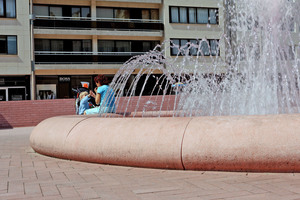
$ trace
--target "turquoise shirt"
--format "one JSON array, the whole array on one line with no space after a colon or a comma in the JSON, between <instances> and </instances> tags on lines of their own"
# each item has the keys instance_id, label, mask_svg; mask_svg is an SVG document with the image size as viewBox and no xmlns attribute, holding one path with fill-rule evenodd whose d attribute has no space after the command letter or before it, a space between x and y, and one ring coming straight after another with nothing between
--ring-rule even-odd
<instances>
[{"instance_id":1,"label":"turquoise shirt","mask_svg":"<svg viewBox=\"0 0 300 200\"><path fill-rule=\"evenodd\" d=\"M103 107L107 107L114 108L115 106L115 95L113 90L107 85L103 85L99 87L98 86L97 93L99 93L101 95L100 106Z\"/></svg>"}]
</instances>

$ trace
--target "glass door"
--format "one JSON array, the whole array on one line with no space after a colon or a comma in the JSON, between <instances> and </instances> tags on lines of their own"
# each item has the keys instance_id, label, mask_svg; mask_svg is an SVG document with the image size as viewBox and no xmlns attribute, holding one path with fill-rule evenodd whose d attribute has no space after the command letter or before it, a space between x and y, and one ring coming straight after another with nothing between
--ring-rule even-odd
<instances>
[{"instance_id":1,"label":"glass door","mask_svg":"<svg viewBox=\"0 0 300 200\"><path fill-rule=\"evenodd\" d=\"M6 92L7 94L7 89L0 89L0 101L7 101L7 95Z\"/></svg>"},{"instance_id":2,"label":"glass door","mask_svg":"<svg viewBox=\"0 0 300 200\"><path fill-rule=\"evenodd\" d=\"M8 100L10 101L14 101L25 100L26 91L25 87L17 87L19 88L15 87L17 88L8 88L8 98L9 96Z\"/></svg>"}]
</instances>

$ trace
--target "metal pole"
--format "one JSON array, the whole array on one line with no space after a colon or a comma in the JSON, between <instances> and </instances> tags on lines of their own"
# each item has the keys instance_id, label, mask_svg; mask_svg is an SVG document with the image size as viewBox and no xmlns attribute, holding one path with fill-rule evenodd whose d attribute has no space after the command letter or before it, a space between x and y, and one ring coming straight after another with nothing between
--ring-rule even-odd
<instances>
[{"instance_id":1,"label":"metal pole","mask_svg":"<svg viewBox=\"0 0 300 200\"><path fill-rule=\"evenodd\" d=\"M34 50L34 33L33 24L34 20L33 9L33 4L32 0L30 0L29 8L30 24L30 48L31 54L30 52L31 68L31 77L30 81L31 91L31 100L36 100L36 84L35 71L35 67Z\"/></svg>"}]
</instances>

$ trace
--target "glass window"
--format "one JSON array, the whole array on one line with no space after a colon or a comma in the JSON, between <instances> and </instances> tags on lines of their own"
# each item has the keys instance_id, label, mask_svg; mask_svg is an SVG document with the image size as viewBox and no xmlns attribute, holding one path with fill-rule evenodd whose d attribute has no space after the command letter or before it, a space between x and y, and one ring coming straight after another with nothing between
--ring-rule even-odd
<instances>
[{"instance_id":1,"label":"glass window","mask_svg":"<svg viewBox=\"0 0 300 200\"><path fill-rule=\"evenodd\" d=\"M171 7L171 22L174 23L178 23L179 22L178 7Z\"/></svg>"},{"instance_id":2,"label":"glass window","mask_svg":"<svg viewBox=\"0 0 300 200\"><path fill-rule=\"evenodd\" d=\"M7 36L7 53L9 54L16 55L17 53L17 37L15 36Z\"/></svg>"},{"instance_id":3,"label":"glass window","mask_svg":"<svg viewBox=\"0 0 300 200\"><path fill-rule=\"evenodd\" d=\"M142 19L150 19L150 10L142 10Z\"/></svg>"},{"instance_id":4,"label":"glass window","mask_svg":"<svg viewBox=\"0 0 300 200\"><path fill-rule=\"evenodd\" d=\"M51 40L51 51L63 51L64 50L63 47L63 41L61 40Z\"/></svg>"},{"instance_id":5,"label":"glass window","mask_svg":"<svg viewBox=\"0 0 300 200\"><path fill-rule=\"evenodd\" d=\"M151 19L154 20L159 20L159 10L157 9L151 9Z\"/></svg>"},{"instance_id":6,"label":"glass window","mask_svg":"<svg viewBox=\"0 0 300 200\"><path fill-rule=\"evenodd\" d=\"M130 41L116 41L116 52L131 52L131 45Z\"/></svg>"},{"instance_id":7,"label":"glass window","mask_svg":"<svg viewBox=\"0 0 300 200\"><path fill-rule=\"evenodd\" d=\"M144 42L142 43L143 47L143 52L149 52L147 51L151 50L151 42Z\"/></svg>"},{"instance_id":8,"label":"glass window","mask_svg":"<svg viewBox=\"0 0 300 200\"><path fill-rule=\"evenodd\" d=\"M183 7L180 7L179 12L180 10L180 22L183 23L187 23L187 8Z\"/></svg>"},{"instance_id":9,"label":"glass window","mask_svg":"<svg viewBox=\"0 0 300 200\"><path fill-rule=\"evenodd\" d=\"M179 51L180 46L179 48L179 42L181 42L177 39L173 39L171 45L171 55L177 55Z\"/></svg>"},{"instance_id":10,"label":"glass window","mask_svg":"<svg viewBox=\"0 0 300 200\"><path fill-rule=\"evenodd\" d=\"M16 7L15 0L6 0L6 17L11 18L15 18L16 16Z\"/></svg>"},{"instance_id":11,"label":"glass window","mask_svg":"<svg viewBox=\"0 0 300 200\"><path fill-rule=\"evenodd\" d=\"M190 40L191 45L190 46L190 54L196 56L197 54L198 49L197 40Z\"/></svg>"},{"instance_id":12,"label":"glass window","mask_svg":"<svg viewBox=\"0 0 300 200\"><path fill-rule=\"evenodd\" d=\"M38 16L49 16L48 9L49 9L48 6L38 6L34 5L33 8L33 13Z\"/></svg>"},{"instance_id":13,"label":"glass window","mask_svg":"<svg viewBox=\"0 0 300 200\"><path fill-rule=\"evenodd\" d=\"M9 101L12 101L25 100L25 95L26 91L25 88L8 88L8 96Z\"/></svg>"},{"instance_id":14,"label":"glass window","mask_svg":"<svg viewBox=\"0 0 300 200\"><path fill-rule=\"evenodd\" d=\"M208 56L210 55L209 46L208 41L206 41L202 40L200 43L200 45L201 55Z\"/></svg>"},{"instance_id":15,"label":"glass window","mask_svg":"<svg viewBox=\"0 0 300 200\"><path fill-rule=\"evenodd\" d=\"M76 7L72 7L71 11L72 9L72 17L81 17L80 8Z\"/></svg>"},{"instance_id":16,"label":"glass window","mask_svg":"<svg viewBox=\"0 0 300 200\"><path fill-rule=\"evenodd\" d=\"M111 8L97 8L97 11L96 12L97 18L112 18L114 17L113 13L113 9Z\"/></svg>"},{"instance_id":17,"label":"glass window","mask_svg":"<svg viewBox=\"0 0 300 200\"><path fill-rule=\"evenodd\" d=\"M130 14L129 10L125 9L115 9L115 13L113 14L115 14L115 18L124 19L130 19Z\"/></svg>"},{"instance_id":18,"label":"glass window","mask_svg":"<svg viewBox=\"0 0 300 200\"><path fill-rule=\"evenodd\" d=\"M214 56L218 55L218 41L216 40L210 40L211 55Z\"/></svg>"},{"instance_id":19,"label":"glass window","mask_svg":"<svg viewBox=\"0 0 300 200\"><path fill-rule=\"evenodd\" d=\"M203 24L209 23L208 22L208 9L202 8L197 8L197 22Z\"/></svg>"},{"instance_id":20,"label":"glass window","mask_svg":"<svg viewBox=\"0 0 300 200\"><path fill-rule=\"evenodd\" d=\"M48 51L52 50L50 48L50 40L46 39L36 39L34 43L35 43L35 50L38 51Z\"/></svg>"},{"instance_id":21,"label":"glass window","mask_svg":"<svg viewBox=\"0 0 300 200\"><path fill-rule=\"evenodd\" d=\"M81 17L91 17L90 10L90 8L83 7L82 9L81 7Z\"/></svg>"},{"instance_id":22,"label":"glass window","mask_svg":"<svg viewBox=\"0 0 300 200\"><path fill-rule=\"evenodd\" d=\"M15 55L17 54L17 36L0 36L0 54L4 54Z\"/></svg>"},{"instance_id":23,"label":"glass window","mask_svg":"<svg viewBox=\"0 0 300 200\"><path fill-rule=\"evenodd\" d=\"M6 54L7 50L7 45L6 36L1 36L0 34L0 54Z\"/></svg>"},{"instance_id":24,"label":"glass window","mask_svg":"<svg viewBox=\"0 0 300 200\"><path fill-rule=\"evenodd\" d=\"M98 51L101 52L114 52L114 41L112 41L106 40L108 41L103 40L99 40L98 43Z\"/></svg>"},{"instance_id":25,"label":"glass window","mask_svg":"<svg viewBox=\"0 0 300 200\"><path fill-rule=\"evenodd\" d=\"M50 16L62 16L62 8L60 7L50 7Z\"/></svg>"},{"instance_id":26,"label":"glass window","mask_svg":"<svg viewBox=\"0 0 300 200\"><path fill-rule=\"evenodd\" d=\"M4 0L0 0L0 16L3 17L4 17Z\"/></svg>"},{"instance_id":27,"label":"glass window","mask_svg":"<svg viewBox=\"0 0 300 200\"><path fill-rule=\"evenodd\" d=\"M92 50L92 44L91 40L83 40L82 43L82 49L83 47L82 51L89 52L93 51Z\"/></svg>"},{"instance_id":28,"label":"glass window","mask_svg":"<svg viewBox=\"0 0 300 200\"><path fill-rule=\"evenodd\" d=\"M192 24L196 23L196 8L189 8L189 23L193 23Z\"/></svg>"},{"instance_id":29,"label":"glass window","mask_svg":"<svg viewBox=\"0 0 300 200\"><path fill-rule=\"evenodd\" d=\"M209 9L209 17L210 21L209 19L210 24L217 24L217 10L215 9Z\"/></svg>"},{"instance_id":30,"label":"glass window","mask_svg":"<svg viewBox=\"0 0 300 200\"><path fill-rule=\"evenodd\" d=\"M82 49L82 42L80 41L72 41L72 50L78 52L80 52Z\"/></svg>"}]
</instances>

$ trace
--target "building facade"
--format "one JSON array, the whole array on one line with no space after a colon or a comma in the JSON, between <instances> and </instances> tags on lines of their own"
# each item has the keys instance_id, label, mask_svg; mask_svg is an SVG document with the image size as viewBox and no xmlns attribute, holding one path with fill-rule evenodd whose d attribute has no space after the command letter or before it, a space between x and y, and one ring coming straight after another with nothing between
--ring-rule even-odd
<instances>
[{"instance_id":1,"label":"building facade","mask_svg":"<svg viewBox=\"0 0 300 200\"><path fill-rule=\"evenodd\" d=\"M0 100L40 99L53 98L71 98L75 95L72 89L82 86L83 82L87 82L90 88L94 87L93 78L98 74L105 74L112 78L122 65L125 62L133 56L143 54L166 41L172 41L170 45L182 46L188 42L198 44L203 40L203 56L207 57L207 62L210 62L209 56L217 56L224 57L224 52L218 43L224 31L223 0L128 0L66 0L62 1L54 0L1 0L0 5L0 85ZM168 47L164 56L178 56L178 51ZM17 94L13 97L13 90Z\"/></svg>"},{"instance_id":2,"label":"building facade","mask_svg":"<svg viewBox=\"0 0 300 200\"><path fill-rule=\"evenodd\" d=\"M23 100L30 99L31 71L32 73L31 64L31 41L30 32L29 9L29 2L21 0L2 0L0 3L0 101L17 100Z\"/></svg>"}]
</instances>

